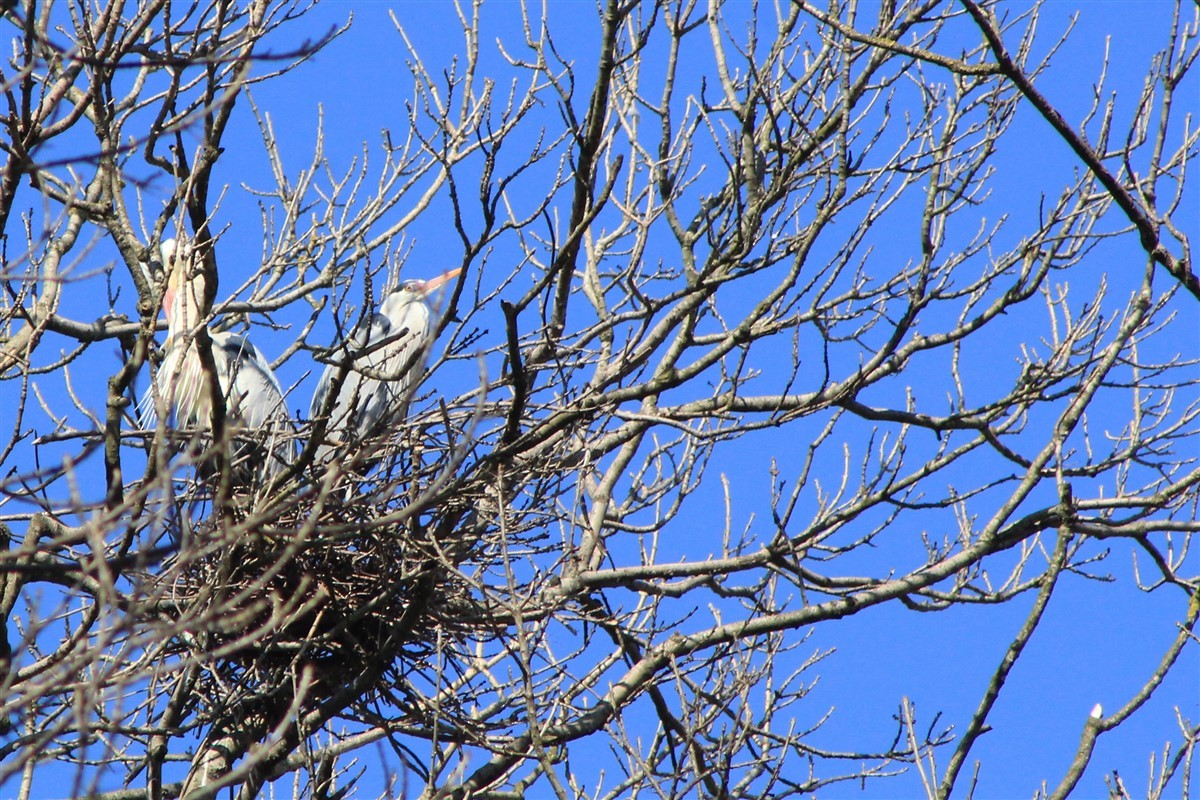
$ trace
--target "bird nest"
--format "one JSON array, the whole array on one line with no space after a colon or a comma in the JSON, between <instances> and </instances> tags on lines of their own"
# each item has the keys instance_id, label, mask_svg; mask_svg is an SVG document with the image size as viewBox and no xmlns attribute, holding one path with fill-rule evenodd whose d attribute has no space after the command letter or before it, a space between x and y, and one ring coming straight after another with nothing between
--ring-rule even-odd
<instances>
[{"instance_id":1,"label":"bird nest","mask_svg":"<svg viewBox=\"0 0 1200 800\"><path fill-rule=\"evenodd\" d=\"M176 634L172 650L179 658L192 657L210 667L210 680L226 682L235 677L243 689L278 687L281 676L307 675L309 699L318 700L358 680L383 692L393 690L409 669L468 636L487 636L486 616L459 565L479 552L480 542L467 540L463 519L472 515L462 497L418 514L396 498L381 502L359 495L348 501L339 490L322 498L298 496L285 510L260 525L247 511L233 526L210 521L196 527L183 542L176 563L161 573ZM238 536L223 540L220 530L238 530Z\"/></svg>"},{"instance_id":2,"label":"bird nest","mask_svg":"<svg viewBox=\"0 0 1200 800\"><path fill-rule=\"evenodd\" d=\"M504 633L507 616L487 604L495 592L480 584L499 574L506 577L498 592L512 591L512 564L532 585L519 590L522 597L540 597L533 586L543 574L531 565L561 545L547 534L558 513L544 498L562 496L571 465L554 456L544 463L527 461L509 465L520 477L503 483L485 464L461 464L436 432L410 425L404 437L396 436L367 461L360 457L318 467L295 481L285 501L251 497L246 485L223 512L212 512L212 478L185 482L192 489L173 496L180 519L199 520L191 527L171 524L180 552L155 575L171 643L169 656L201 666L192 692L212 699L214 713L229 701L271 720L278 718L281 692L303 690L307 707L349 692L365 704L376 700L422 715L420 676L461 670L478 643ZM260 487L259 495L280 494L270 487ZM462 716L464 730L474 723Z\"/></svg>"}]
</instances>

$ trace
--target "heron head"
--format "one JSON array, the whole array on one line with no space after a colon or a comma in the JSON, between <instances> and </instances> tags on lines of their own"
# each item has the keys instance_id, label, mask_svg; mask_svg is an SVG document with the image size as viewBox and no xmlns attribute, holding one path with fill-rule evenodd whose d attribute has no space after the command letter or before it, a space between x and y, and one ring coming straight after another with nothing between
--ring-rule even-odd
<instances>
[{"instance_id":1,"label":"heron head","mask_svg":"<svg viewBox=\"0 0 1200 800\"><path fill-rule=\"evenodd\" d=\"M384 298L380 310L385 316L394 321L400 319L406 314L409 307L414 305L427 307L427 301L430 295L460 273L462 269L456 269L433 278L426 280L413 279L404 281Z\"/></svg>"},{"instance_id":2,"label":"heron head","mask_svg":"<svg viewBox=\"0 0 1200 800\"><path fill-rule=\"evenodd\" d=\"M203 312L211 302L207 295L207 281L191 242L185 238L182 242L172 237L163 241L160 247L161 265L160 270L161 280L165 280L163 299L163 308L171 328L195 326L200 320Z\"/></svg>"},{"instance_id":3,"label":"heron head","mask_svg":"<svg viewBox=\"0 0 1200 800\"><path fill-rule=\"evenodd\" d=\"M408 280L401 283L400 291L413 294L422 299L426 298L435 291L456 277L463 271L460 267L428 280Z\"/></svg>"}]
</instances>

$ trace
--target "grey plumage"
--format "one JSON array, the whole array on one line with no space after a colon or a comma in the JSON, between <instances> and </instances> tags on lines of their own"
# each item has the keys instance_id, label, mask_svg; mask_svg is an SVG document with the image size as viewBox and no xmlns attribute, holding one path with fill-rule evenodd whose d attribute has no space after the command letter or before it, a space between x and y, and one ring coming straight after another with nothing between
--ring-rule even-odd
<instances>
[{"instance_id":1,"label":"grey plumage","mask_svg":"<svg viewBox=\"0 0 1200 800\"><path fill-rule=\"evenodd\" d=\"M310 409L313 420L328 414L325 439L317 449L317 459L322 462L335 448L358 442L386 431L403 418L410 394L423 371L427 347L433 328L433 316L426 299L433 291L458 275L461 270L455 269L429 281L409 280L385 297L379 312L352 333L348 342L333 349L329 362L319 380Z\"/></svg>"},{"instance_id":2,"label":"grey plumage","mask_svg":"<svg viewBox=\"0 0 1200 800\"><path fill-rule=\"evenodd\" d=\"M226 422L238 443L233 456L246 480L257 473L271 480L295 460L296 447L282 389L268 362L246 334L209 331L217 382L226 407ZM142 397L138 408L143 427L154 427L158 417L157 396L174 427L207 431L211 423L212 401L193 331L205 319L203 276L191 268L192 248L186 241L181 247L173 239L162 242L161 253L167 276L164 305L168 320L168 334L163 362L157 372L154 384Z\"/></svg>"}]
</instances>

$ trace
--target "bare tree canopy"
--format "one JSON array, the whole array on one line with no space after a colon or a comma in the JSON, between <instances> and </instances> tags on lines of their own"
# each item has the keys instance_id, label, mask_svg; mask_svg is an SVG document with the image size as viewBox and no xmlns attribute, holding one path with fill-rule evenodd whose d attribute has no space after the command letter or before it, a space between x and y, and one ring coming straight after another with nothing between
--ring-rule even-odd
<instances>
[{"instance_id":1,"label":"bare tree canopy","mask_svg":"<svg viewBox=\"0 0 1200 800\"><path fill-rule=\"evenodd\" d=\"M533 3L364 5L296 1L14 0L2 2L0 312L0 795L145 800L224 797L619 798L1188 796L1196 743L1200 570L1189 548L1200 500L1200 281L1189 244L1197 223L1199 8L1191 1L1063 7L987 0Z\"/></svg>"}]
</instances>

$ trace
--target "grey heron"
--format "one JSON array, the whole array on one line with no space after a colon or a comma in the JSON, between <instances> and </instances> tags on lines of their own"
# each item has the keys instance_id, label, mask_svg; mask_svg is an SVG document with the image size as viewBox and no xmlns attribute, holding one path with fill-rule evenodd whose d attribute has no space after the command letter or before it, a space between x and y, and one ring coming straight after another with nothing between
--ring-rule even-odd
<instances>
[{"instance_id":1,"label":"grey heron","mask_svg":"<svg viewBox=\"0 0 1200 800\"><path fill-rule=\"evenodd\" d=\"M211 426L212 399L194 332L205 323L211 306L204 274L197 267L192 243L168 239L159 247L166 283L162 302L168 325L165 355L152 386L142 397L139 408L144 427L153 427L157 419L156 396L177 428L205 431ZM267 360L244 333L209 331L217 384L225 403L227 429L235 434L237 473L244 476L249 469L270 480L295 460L296 449L282 389Z\"/></svg>"},{"instance_id":2,"label":"grey heron","mask_svg":"<svg viewBox=\"0 0 1200 800\"><path fill-rule=\"evenodd\" d=\"M461 273L461 269L455 269L428 280L407 280L385 297L378 312L357 327L346 343L337 346L320 378L311 406L311 417L315 419L328 414L326 438L317 449L317 461L322 461L336 448L384 432L403 417L409 394L422 371L428 343L433 330L433 314L428 301L429 296Z\"/></svg>"}]
</instances>

